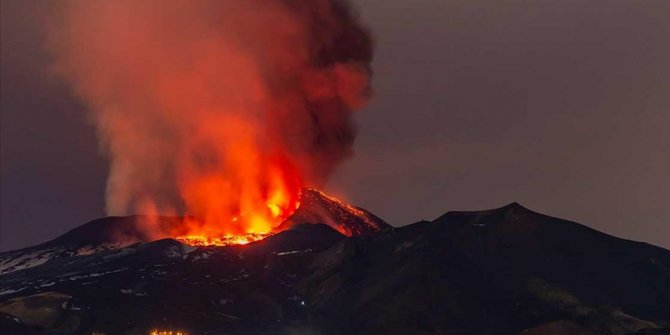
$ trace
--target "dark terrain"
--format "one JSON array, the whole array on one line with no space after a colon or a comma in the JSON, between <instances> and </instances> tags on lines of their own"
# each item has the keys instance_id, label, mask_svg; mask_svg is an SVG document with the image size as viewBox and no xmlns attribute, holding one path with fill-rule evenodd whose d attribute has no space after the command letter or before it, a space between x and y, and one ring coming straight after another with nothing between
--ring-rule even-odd
<instances>
[{"instance_id":1,"label":"dark terrain","mask_svg":"<svg viewBox=\"0 0 670 335\"><path fill-rule=\"evenodd\" d=\"M150 330L179 330L194 334L523 334L527 335L546 334L670 334L670 251L650 245L616 238L575 223L532 212L515 203L493 210L474 212L449 212L433 221L424 221L394 229L367 211L340 203L316 191L309 191L300 208L280 233L249 245L225 247L192 247L171 239L149 240L136 227L143 217L107 218L90 222L50 242L30 248L0 254L0 323L3 334L149 334ZM179 218L160 218L160 224L169 227L178 223Z\"/></svg>"}]
</instances>

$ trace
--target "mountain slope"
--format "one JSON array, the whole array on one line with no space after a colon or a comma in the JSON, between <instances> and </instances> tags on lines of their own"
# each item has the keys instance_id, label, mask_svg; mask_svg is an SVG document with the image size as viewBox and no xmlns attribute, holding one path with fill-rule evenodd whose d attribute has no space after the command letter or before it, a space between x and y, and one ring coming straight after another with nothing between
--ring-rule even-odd
<instances>
[{"instance_id":1,"label":"mountain slope","mask_svg":"<svg viewBox=\"0 0 670 335\"><path fill-rule=\"evenodd\" d=\"M670 323L670 252L647 244L618 239L575 223L532 212L515 203L495 210L472 212L450 212L433 221L424 221L394 229L381 229L347 237L323 222L300 222L269 238L243 246L193 248L170 239L128 245L121 248L103 250L87 255L75 255L52 259L40 265L3 274L0 295L0 324L50 334L64 333L147 334L151 329L187 331L191 334L475 334L667 334ZM332 221L367 232L368 223L343 216Z\"/></svg>"},{"instance_id":2,"label":"mountain slope","mask_svg":"<svg viewBox=\"0 0 670 335\"><path fill-rule=\"evenodd\" d=\"M392 227L378 217L364 209L347 204L320 191L307 188L302 190L300 206L293 215L286 220L278 229L281 231L296 224L313 223L320 223L329 225L334 229L347 236L362 236L373 235L383 231L392 229Z\"/></svg>"},{"instance_id":3,"label":"mountain slope","mask_svg":"<svg viewBox=\"0 0 670 335\"><path fill-rule=\"evenodd\" d=\"M586 334L626 334L648 327L667 327L670 315L670 251L648 245L618 239L577 224L535 213L515 204L495 210L476 212L451 212L431 222L419 222L367 241L343 241L341 248L351 250L351 256L339 262L346 265L324 269L310 278L310 290L326 320L347 320L339 325L344 333L390 333L512 334L550 322L569 321L579 325ZM342 282L336 287L330 287L331 282ZM323 258L337 257L334 253ZM545 333L558 334L550 329Z\"/></svg>"}]
</instances>

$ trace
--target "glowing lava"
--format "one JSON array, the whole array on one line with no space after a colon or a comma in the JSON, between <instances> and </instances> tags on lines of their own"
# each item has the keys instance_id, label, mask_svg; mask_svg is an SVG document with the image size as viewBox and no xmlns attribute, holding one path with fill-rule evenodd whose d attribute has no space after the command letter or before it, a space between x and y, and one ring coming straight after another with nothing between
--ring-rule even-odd
<instances>
[{"instance_id":1,"label":"glowing lava","mask_svg":"<svg viewBox=\"0 0 670 335\"><path fill-rule=\"evenodd\" d=\"M190 235L185 235L177 237L175 239L185 244L193 246L218 246L237 245L241 245L260 240L273 234L271 233L264 234L250 233L249 234L237 235L224 235L218 236Z\"/></svg>"},{"instance_id":2,"label":"glowing lava","mask_svg":"<svg viewBox=\"0 0 670 335\"><path fill-rule=\"evenodd\" d=\"M222 217L214 215L203 221L191 218L184 219L189 233L175 237L180 242L194 246L216 246L241 245L260 240L273 234L273 230L280 224L294 213L299 206L300 191L295 192L291 189L284 187L285 183L275 182L275 189L267 195L267 203L249 207L238 215L228 221L221 221Z\"/></svg>"},{"instance_id":3,"label":"glowing lava","mask_svg":"<svg viewBox=\"0 0 670 335\"><path fill-rule=\"evenodd\" d=\"M153 330L148 334L153 335L188 335L188 333L182 331L166 330Z\"/></svg>"}]
</instances>

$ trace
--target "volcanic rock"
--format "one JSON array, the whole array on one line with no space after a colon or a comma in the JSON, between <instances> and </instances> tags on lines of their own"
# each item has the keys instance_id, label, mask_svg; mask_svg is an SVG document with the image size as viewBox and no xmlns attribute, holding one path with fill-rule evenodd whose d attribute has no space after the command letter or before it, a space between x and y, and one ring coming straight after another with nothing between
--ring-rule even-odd
<instances>
[{"instance_id":1,"label":"volcanic rock","mask_svg":"<svg viewBox=\"0 0 670 335\"><path fill-rule=\"evenodd\" d=\"M244 245L220 247L192 247L168 238L49 259L31 267L17 268L0 274L0 325L14 333L65 334L147 334L152 330L179 330L194 334L518 334L528 335L561 334L669 334L670 319L670 251L647 244L612 237L576 223L536 213L516 204L492 210L471 212L449 212L434 220L347 237L327 223L309 219L263 240ZM8 255L33 254L34 248L0 254L0 260ZM353 222L335 222L347 226Z\"/></svg>"},{"instance_id":2,"label":"volcanic rock","mask_svg":"<svg viewBox=\"0 0 670 335\"><path fill-rule=\"evenodd\" d=\"M380 232L392 229L392 227L378 217L364 209L347 204L322 192L315 189L304 188L301 193L301 198L300 205L296 212L281 225L277 230L283 230L296 224L322 223L327 225L347 236L366 236L373 235Z\"/></svg>"}]
</instances>

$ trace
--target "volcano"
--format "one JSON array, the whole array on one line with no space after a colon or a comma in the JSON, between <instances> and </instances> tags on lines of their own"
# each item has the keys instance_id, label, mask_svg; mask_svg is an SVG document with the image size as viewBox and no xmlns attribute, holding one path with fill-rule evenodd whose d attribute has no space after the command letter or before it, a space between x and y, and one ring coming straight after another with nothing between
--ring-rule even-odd
<instances>
[{"instance_id":1,"label":"volcano","mask_svg":"<svg viewBox=\"0 0 670 335\"><path fill-rule=\"evenodd\" d=\"M668 334L670 325L670 251L647 244L616 238L576 223L536 213L515 203L497 209L471 212L449 212L432 221L421 221L395 229L365 210L345 203L316 190L305 190L298 210L282 224L278 233L245 245L213 246L191 246L174 239L146 235L141 227L149 218L141 216L105 218L89 222L45 244L0 254L0 317L3 334L240 334L618 334ZM178 230L183 218L163 217L151 221L168 233Z\"/></svg>"}]
</instances>

